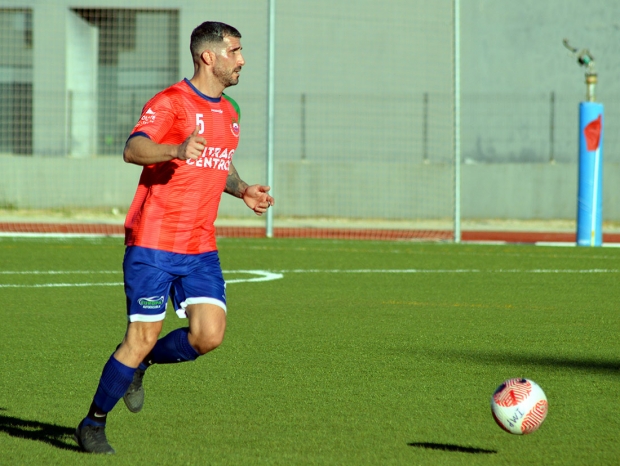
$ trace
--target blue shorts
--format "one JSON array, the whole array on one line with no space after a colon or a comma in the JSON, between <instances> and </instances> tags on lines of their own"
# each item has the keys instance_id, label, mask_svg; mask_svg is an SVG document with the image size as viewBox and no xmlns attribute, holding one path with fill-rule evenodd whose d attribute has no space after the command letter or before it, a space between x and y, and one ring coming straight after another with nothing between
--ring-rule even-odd
<instances>
[{"instance_id":1,"label":"blue shorts","mask_svg":"<svg viewBox=\"0 0 620 466\"><path fill-rule=\"evenodd\" d=\"M170 297L176 313L182 318L186 317L185 309L190 304L207 303L219 306L226 312L225 282L222 273L217 251L198 254L181 254L129 245L126 249L123 264L125 291L127 299L127 312L129 321L154 322L164 320L167 302Z\"/></svg>"}]
</instances>

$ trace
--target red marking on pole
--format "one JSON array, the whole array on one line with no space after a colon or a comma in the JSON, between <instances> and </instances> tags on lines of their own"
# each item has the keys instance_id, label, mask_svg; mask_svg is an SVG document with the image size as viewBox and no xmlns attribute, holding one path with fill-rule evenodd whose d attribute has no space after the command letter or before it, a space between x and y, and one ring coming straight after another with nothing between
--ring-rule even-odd
<instances>
[{"instance_id":1,"label":"red marking on pole","mask_svg":"<svg viewBox=\"0 0 620 466\"><path fill-rule=\"evenodd\" d=\"M602 115L599 115L597 119L590 122L584 129L584 134L586 142L588 152L596 151L599 147L601 130L602 126Z\"/></svg>"}]
</instances>

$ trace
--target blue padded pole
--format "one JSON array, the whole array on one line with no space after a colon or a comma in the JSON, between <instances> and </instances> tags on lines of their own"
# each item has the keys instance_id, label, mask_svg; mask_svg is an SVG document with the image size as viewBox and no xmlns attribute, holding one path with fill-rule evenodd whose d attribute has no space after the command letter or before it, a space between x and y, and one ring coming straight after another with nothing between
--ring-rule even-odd
<instances>
[{"instance_id":1,"label":"blue padded pole","mask_svg":"<svg viewBox=\"0 0 620 466\"><path fill-rule=\"evenodd\" d=\"M577 246L602 246L602 223L603 139L603 105L595 102L581 102L579 108L579 153L577 231Z\"/></svg>"}]
</instances>

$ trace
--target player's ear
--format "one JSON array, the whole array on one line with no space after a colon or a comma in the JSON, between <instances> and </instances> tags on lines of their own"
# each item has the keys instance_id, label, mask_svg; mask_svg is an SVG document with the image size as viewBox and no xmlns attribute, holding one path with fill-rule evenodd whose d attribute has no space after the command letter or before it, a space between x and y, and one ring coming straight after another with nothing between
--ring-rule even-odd
<instances>
[{"instance_id":1,"label":"player's ear","mask_svg":"<svg viewBox=\"0 0 620 466\"><path fill-rule=\"evenodd\" d=\"M215 61L215 55L212 51L207 49L202 52L201 57L202 62L208 66L212 65Z\"/></svg>"}]
</instances>

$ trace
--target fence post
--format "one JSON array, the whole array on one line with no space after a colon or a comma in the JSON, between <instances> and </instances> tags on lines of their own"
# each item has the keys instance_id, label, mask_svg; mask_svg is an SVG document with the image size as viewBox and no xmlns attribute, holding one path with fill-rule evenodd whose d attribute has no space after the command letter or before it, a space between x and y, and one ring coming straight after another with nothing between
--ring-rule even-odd
<instances>
[{"instance_id":1,"label":"fence post","mask_svg":"<svg viewBox=\"0 0 620 466\"><path fill-rule=\"evenodd\" d=\"M301 97L301 159L304 160L306 159L306 94L302 92Z\"/></svg>"},{"instance_id":2,"label":"fence post","mask_svg":"<svg viewBox=\"0 0 620 466\"><path fill-rule=\"evenodd\" d=\"M461 154L460 101L461 97L460 92L460 0L453 0L453 10L454 22L453 26L454 46L454 137L454 232L453 234L455 243L461 243Z\"/></svg>"},{"instance_id":3,"label":"fence post","mask_svg":"<svg viewBox=\"0 0 620 466\"><path fill-rule=\"evenodd\" d=\"M555 163L554 145L555 135L555 92L551 90L550 97L550 115L549 138L549 161L551 164Z\"/></svg>"},{"instance_id":4,"label":"fence post","mask_svg":"<svg viewBox=\"0 0 620 466\"><path fill-rule=\"evenodd\" d=\"M429 163L428 150L428 128L429 106L429 93L425 92L423 96L423 163Z\"/></svg>"},{"instance_id":5,"label":"fence post","mask_svg":"<svg viewBox=\"0 0 620 466\"><path fill-rule=\"evenodd\" d=\"M275 20L275 0L268 0L269 10L268 49L268 63L267 116L267 184L273 190L269 193L273 195L274 167L274 128L275 120L274 116L275 112ZM266 235L269 239L273 237L273 208L268 208L266 218Z\"/></svg>"}]
</instances>

